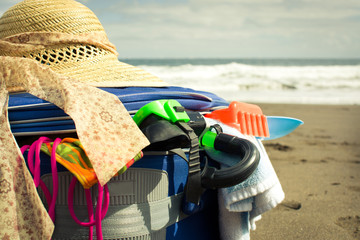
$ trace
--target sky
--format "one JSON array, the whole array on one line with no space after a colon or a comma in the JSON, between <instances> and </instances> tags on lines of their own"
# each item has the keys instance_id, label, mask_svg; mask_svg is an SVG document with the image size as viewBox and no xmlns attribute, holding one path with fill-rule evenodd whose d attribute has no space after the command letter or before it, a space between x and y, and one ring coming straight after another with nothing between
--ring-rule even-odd
<instances>
[{"instance_id":1,"label":"sky","mask_svg":"<svg viewBox=\"0 0 360 240\"><path fill-rule=\"evenodd\" d=\"M360 58L360 0L77 0L93 10L103 25L111 42L116 46L121 58ZM0 16L10 7L20 0L0 0Z\"/></svg>"}]
</instances>

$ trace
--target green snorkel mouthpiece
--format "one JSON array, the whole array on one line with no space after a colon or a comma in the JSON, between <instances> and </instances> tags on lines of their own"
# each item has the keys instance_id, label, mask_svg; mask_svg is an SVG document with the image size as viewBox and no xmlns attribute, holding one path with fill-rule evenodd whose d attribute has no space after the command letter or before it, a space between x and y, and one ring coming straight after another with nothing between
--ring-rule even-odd
<instances>
[{"instance_id":1,"label":"green snorkel mouthpiece","mask_svg":"<svg viewBox=\"0 0 360 240\"><path fill-rule=\"evenodd\" d=\"M217 136L217 133L211 131L207 131L203 136L201 140L201 145L209 147L214 148L215 141Z\"/></svg>"},{"instance_id":2,"label":"green snorkel mouthpiece","mask_svg":"<svg viewBox=\"0 0 360 240\"><path fill-rule=\"evenodd\" d=\"M213 148L220 151L236 155L244 156L244 150L242 144L245 139L240 138L235 136L223 133L220 126L219 125L215 128L217 128L217 132L215 132L211 131L211 128L214 128L214 126L211 127L210 130L205 133L202 137L200 141L201 145L204 146Z\"/></svg>"}]
</instances>

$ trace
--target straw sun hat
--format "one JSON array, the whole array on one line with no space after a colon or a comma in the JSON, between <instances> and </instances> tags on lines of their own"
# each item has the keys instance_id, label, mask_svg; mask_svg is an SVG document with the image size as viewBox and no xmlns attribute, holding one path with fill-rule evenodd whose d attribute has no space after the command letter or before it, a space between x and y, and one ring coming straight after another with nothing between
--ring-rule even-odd
<instances>
[{"instance_id":1,"label":"straw sun hat","mask_svg":"<svg viewBox=\"0 0 360 240\"><path fill-rule=\"evenodd\" d=\"M119 61L117 57L117 53L114 45L109 42L103 27L94 13L84 5L72 0L25 0L15 5L6 11L0 19L0 40L9 44L9 47L4 47L0 48L0 56L22 57L32 59L46 65L55 72L85 82L90 85L98 87L146 86L165 86L167 84L158 78L147 72L141 69ZM16 90L17 86L11 86L7 89L10 91Z\"/></svg>"}]
</instances>

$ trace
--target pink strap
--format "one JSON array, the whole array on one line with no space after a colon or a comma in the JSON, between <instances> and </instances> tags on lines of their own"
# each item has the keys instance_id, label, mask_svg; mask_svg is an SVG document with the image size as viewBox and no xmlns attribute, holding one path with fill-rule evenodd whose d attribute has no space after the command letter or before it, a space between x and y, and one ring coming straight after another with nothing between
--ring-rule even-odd
<instances>
[{"instance_id":1,"label":"pink strap","mask_svg":"<svg viewBox=\"0 0 360 240\"><path fill-rule=\"evenodd\" d=\"M55 221L55 206L57 198L58 192L58 176L57 171L56 152L57 146L60 144L61 140L60 138L56 138L53 143L52 151L51 156L51 165L52 173L53 185L53 189L52 200L49 206L49 210L48 211L50 216L54 223ZM40 154L40 147L38 153ZM39 158L39 163L40 161L40 156Z\"/></svg>"},{"instance_id":2,"label":"pink strap","mask_svg":"<svg viewBox=\"0 0 360 240\"><path fill-rule=\"evenodd\" d=\"M61 139L57 138L54 142L52 154L51 159L51 163L53 183L53 193L51 197L50 192L43 181L40 178L40 152L42 143L47 142L51 142L51 139L45 137L41 137L30 146L26 145L20 148L20 149L23 154L28 149L29 149L27 161L28 163L29 169L32 174L34 179L34 183L36 187L40 186L40 187L44 193L47 203L49 207L48 213L53 222L55 222L55 207L58 191L58 179L56 163L56 149L61 140ZM35 155L35 161L34 158L34 153Z\"/></svg>"},{"instance_id":3,"label":"pink strap","mask_svg":"<svg viewBox=\"0 0 360 240\"><path fill-rule=\"evenodd\" d=\"M101 224L102 216L101 211L103 200L103 187L101 187L98 183L98 200L96 208L95 223L96 221L96 233L97 239L103 240L102 228Z\"/></svg>"},{"instance_id":4,"label":"pink strap","mask_svg":"<svg viewBox=\"0 0 360 240\"><path fill-rule=\"evenodd\" d=\"M94 221L93 202L92 204L91 192L90 189L85 189L86 200L87 202L87 207L89 218L89 222ZM88 239L93 239L93 226L89 226L89 235Z\"/></svg>"},{"instance_id":5,"label":"pink strap","mask_svg":"<svg viewBox=\"0 0 360 240\"><path fill-rule=\"evenodd\" d=\"M36 187L40 186L39 185L40 179L40 155L41 147L42 143L46 142L50 142L52 140L46 137L41 137L36 141L35 146L35 158L34 175L34 182Z\"/></svg>"},{"instance_id":6,"label":"pink strap","mask_svg":"<svg viewBox=\"0 0 360 240\"><path fill-rule=\"evenodd\" d=\"M109 205L109 192L107 184L103 187L98 183L98 197L96 209L95 220L94 220L90 190L85 190L88 211L89 217L89 222L81 222L76 216L73 206L74 191L77 181L76 177L73 177L69 187L68 194L68 206L70 214L76 223L80 225L85 227L89 227L89 239L92 239L93 234L92 230L92 226L96 226L96 231L97 239L101 240L103 239L102 235L102 231L101 222L104 218L107 212ZM104 197L104 192L105 194L105 200ZM104 199L104 204L102 203Z\"/></svg>"},{"instance_id":7,"label":"pink strap","mask_svg":"<svg viewBox=\"0 0 360 240\"><path fill-rule=\"evenodd\" d=\"M39 185L44 193L49 208L48 213L54 223L55 221L55 208L58 191L58 177L56 157L56 149L61 141L60 137L54 140L51 155L51 164L53 184L53 190L52 197L49 190L45 184L40 178L40 158L41 144L53 141L46 137L41 137L30 146L26 145L20 148L23 155L26 150L29 150L27 160L29 169L32 174L34 179L34 183L37 188ZM77 181L76 177L73 177L69 187L68 196L68 205L70 214L76 223L82 226L89 227L89 239L93 240L93 227L95 224L97 239L103 240L101 222L106 215L109 206L110 196L107 184L103 187L98 183L98 197L95 216L94 218L93 204L91 197L91 193L89 189L85 189L86 200L87 202L87 207L89 218L89 222L81 222L76 216L73 207L74 190Z\"/></svg>"},{"instance_id":8,"label":"pink strap","mask_svg":"<svg viewBox=\"0 0 360 240\"><path fill-rule=\"evenodd\" d=\"M31 145L32 146L26 145L20 148L21 151L24 156L25 151L29 149L28 154L27 161L28 167L32 175L34 175L34 169L33 164L34 166L33 159L34 152L36 141ZM50 205L52 198L51 200L51 196L50 192L42 180L40 178L40 187L44 193L48 206Z\"/></svg>"}]
</instances>

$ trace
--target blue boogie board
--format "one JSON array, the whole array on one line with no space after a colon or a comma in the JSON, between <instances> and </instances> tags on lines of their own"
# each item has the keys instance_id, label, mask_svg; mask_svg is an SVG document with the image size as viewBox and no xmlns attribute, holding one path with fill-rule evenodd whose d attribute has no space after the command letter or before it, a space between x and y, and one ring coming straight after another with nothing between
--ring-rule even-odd
<instances>
[{"instance_id":1,"label":"blue boogie board","mask_svg":"<svg viewBox=\"0 0 360 240\"><path fill-rule=\"evenodd\" d=\"M144 87L129 87L125 88L100 88L117 96L131 115L133 114L139 109L146 104L155 100L166 99L174 99L180 102L181 105L190 110L201 111L210 111L215 109L218 107L224 107L228 106L228 102L225 100L212 93L201 91L197 91L192 89L179 87L164 87L160 88ZM60 117L67 116L64 112L53 104L33 96L27 93L10 94L9 103L9 120L13 122L25 120L33 120L47 118Z\"/></svg>"},{"instance_id":2,"label":"blue boogie board","mask_svg":"<svg viewBox=\"0 0 360 240\"><path fill-rule=\"evenodd\" d=\"M75 126L72 120L64 111L53 104L33 96L27 93L11 94L9 100L9 117L11 129L15 136L30 135L35 135L54 134L67 132L75 132ZM179 87L148 88L144 87L130 87L126 88L101 88L104 90L118 96L130 114L135 114L137 110L146 104L155 100L166 99L174 99L180 102L181 105L190 110L205 112L212 111L218 108L227 107L229 102L211 93L200 91L196 91L192 89Z\"/></svg>"}]
</instances>

